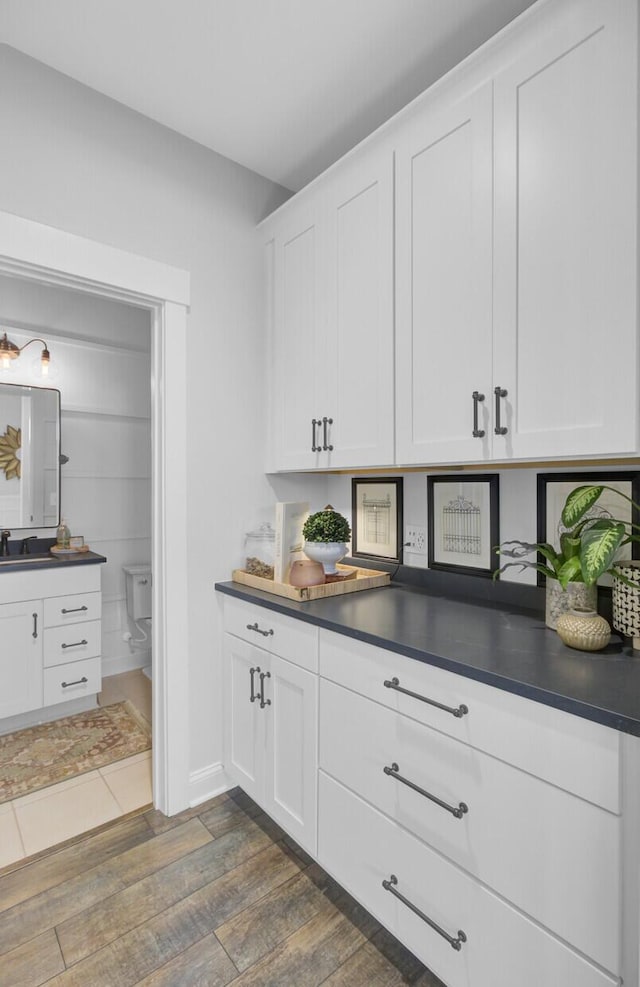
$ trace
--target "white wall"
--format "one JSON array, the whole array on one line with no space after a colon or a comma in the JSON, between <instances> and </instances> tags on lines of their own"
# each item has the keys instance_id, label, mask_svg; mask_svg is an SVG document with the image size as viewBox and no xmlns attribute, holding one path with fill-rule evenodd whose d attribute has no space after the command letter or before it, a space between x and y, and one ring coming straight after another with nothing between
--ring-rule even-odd
<instances>
[{"instance_id":1,"label":"white wall","mask_svg":"<svg viewBox=\"0 0 640 987\"><path fill-rule=\"evenodd\" d=\"M246 524L277 499L298 499L309 487L326 485L324 479L271 481L264 476L265 346L263 328L262 253L254 225L287 197L285 190L210 151L88 89L5 46L0 46L0 130L7 153L0 155L0 209L165 262L191 272L191 305L188 329L188 433L186 437L189 500L185 505L188 529L190 634L182 656L190 679L191 769L202 773L221 759L219 628L213 597L213 581L227 578L240 553Z\"/></svg>"},{"instance_id":2,"label":"white wall","mask_svg":"<svg viewBox=\"0 0 640 987\"><path fill-rule=\"evenodd\" d=\"M150 562L151 495L150 372L150 318L147 310L23 280L0 276L0 322L12 340L21 346L34 336L45 338L51 353L51 378L45 383L35 371L41 348L34 344L12 365L9 373L0 373L0 381L56 387L61 393L61 448L70 461L61 467L61 512L73 534L82 534L91 548L109 560L102 568L103 612L103 676L149 663L150 651L130 648L123 640L123 631L138 633L127 621L123 564ZM14 539L27 534L16 525L11 525ZM40 529L39 534L51 537L56 531Z\"/></svg>"}]
</instances>

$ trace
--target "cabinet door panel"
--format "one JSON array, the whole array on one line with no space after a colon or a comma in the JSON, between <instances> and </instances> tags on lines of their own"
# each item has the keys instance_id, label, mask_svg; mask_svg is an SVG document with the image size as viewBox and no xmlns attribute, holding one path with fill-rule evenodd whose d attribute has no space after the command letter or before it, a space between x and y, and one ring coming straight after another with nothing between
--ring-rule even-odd
<instances>
[{"instance_id":1,"label":"cabinet door panel","mask_svg":"<svg viewBox=\"0 0 640 987\"><path fill-rule=\"evenodd\" d=\"M330 180L327 190L327 322L323 357L318 371L327 377L327 403L323 413L334 419L328 433L334 449L327 456L328 465L351 467L393 464L394 434L393 383L393 153L385 145L382 151L359 159Z\"/></svg>"},{"instance_id":2,"label":"cabinet door panel","mask_svg":"<svg viewBox=\"0 0 640 987\"><path fill-rule=\"evenodd\" d=\"M492 357L491 261L492 237L492 97L490 84L448 109L426 113L408 129L397 150L397 324L397 459L399 463L440 462L486 458L490 452L489 412ZM484 393L486 400L479 405L479 428L486 432L483 438L473 438L473 391Z\"/></svg>"},{"instance_id":3,"label":"cabinet door panel","mask_svg":"<svg viewBox=\"0 0 640 987\"><path fill-rule=\"evenodd\" d=\"M228 773L238 785L260 805L264 805L264 751L266 732L266 722L258 701L250 702L251 680L250 668L268 671L269 658L268 654L228 634L224 634L227 709L225 719L225 744L226 748L225 767ZM259 692L259 679L257 671L254 675L255 692Z\"/></svg>"},{"instance_id":4,"label":"cabinet door panel","mask_svg":"<svg viewBox=\"0 0 640 987\"><path fill-rule=\"evenodd\" d=\"M0 640L2 644L0 651L0 717L8 717L41 707L43 702L42 639L42 600L0 605Z\"/></svg>"},{"instance_id":5,"label":"cabinet door panel","mask_svg":"<svg viewBox=\"0 0 640 987\"><path fill-rule=\"evenodd\" d=\"M269 717L268 763L266 767L268 800L265 808L291 835L302 847L316 854L317 756L317 676L275 656L271 656L271 678L265 682L265 695L271 699L271 706L264 711Z\"/></svg>"},{"instance_id":6,"label":"cabinet door panel","mask_svg":"<svg viewBox=\"0 0 640 987\"><path fill-rule=\"evenodd\" d=\"M636 4L590 1L572 5L573 17L495 79L496 183L495 250L495 384L508 390L503 409L508 434L494 438L495 458L629 453L637 450L636 195Z\"/></svg>"}]
</instances>

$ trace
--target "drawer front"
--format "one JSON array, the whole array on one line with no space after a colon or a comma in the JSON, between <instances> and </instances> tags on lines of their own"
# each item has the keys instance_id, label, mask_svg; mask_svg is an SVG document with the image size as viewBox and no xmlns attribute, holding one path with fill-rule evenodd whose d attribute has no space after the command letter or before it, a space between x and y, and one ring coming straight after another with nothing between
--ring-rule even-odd
<instances>
[{"instance_id":1,"label":"drawer front","mask_svg":"<svg viewBox=\"0 0 640 987\"><path fill-rule=\"evenodd\" d=\"M89 658L79 662L75 662L44 669L44 705L47 706L97 693L101 688L101 658Z\"/></svg>"},{"instance_id":2,"label":"drawer front","mask_svg":"<svg viewBox=\"0 0 640 987\"><path fill-rule=\"evenodd\" d=\"M82 623L76 623L69 627L49 627L44 630L44 666L48 667L83 660L87 658L99 657L101 653L101 620Z\"/></svg>"},{"instance_id":3,"label":"drawer front","mask_svg":"<svg viewBox=\"0 0 640 987\"><path fill-rule=\"evenodd\" d=\"M91 592L44 599L44 621L45 627L59 626L84 621L99 620L101 616L101 593Z\"/></svg>"},{"instance_id":4,"label":"drawer front","mask_svg":"<svg viewBox=\"0 0 640 987\"><path fill-rule=\"evenodd\" d=\"M263 649L278 655L312 672L318 672L318 628L314 626L255 605L226 597L224 601L224 623L226 631Z\"/></svg>"},{"instance_id":5,"label":"drawer front","mask_svg":"<svg viewBox=\"0 0 640 987\"><path fill-rule=\"evenodd\" d=\"M615 730L410 658L328 631L320 630L320 672L322 676L492 755L613 812L620 812L620 736ZM396 685L424 698L415 698L397 690ZM433 706L433 701L449 709ZM450 710L461 712L457 717Z\"/></svg>"},{"instance_id":6,"label":"drawer front","mask_svg":"<svg viewBox=\"0 0 640 987\"><path fill-rule=\"evenodd\" d=\"M320 706L320 765L325 771L605 967L616 972L619 966L621 818L415 721L321 679Z\"/></svg>"},{"instance_id":7,"label":"drawer front","mask_svg":"<svg viewBox=\"0 0 640 987\"><path fill-rule=\"evenodd\" d=\"M450 987L566 987L571 984L583 987L610 987L620 982L596 967L450 863L321 771L319 794L319 861L336 879ZM456 941L461 930L466 939L457 950L424 920L383 886L393 875L398 883L389 885Z\"/></svg>"}]
</instances>

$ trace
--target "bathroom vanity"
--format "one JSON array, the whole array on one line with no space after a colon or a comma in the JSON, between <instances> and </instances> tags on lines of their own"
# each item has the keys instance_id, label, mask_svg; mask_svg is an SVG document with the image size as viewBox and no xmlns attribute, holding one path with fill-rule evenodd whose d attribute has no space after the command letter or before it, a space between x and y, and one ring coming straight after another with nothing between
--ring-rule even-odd
<instances>
[{"instance_id":1,"label":"bathroom vanity","mask_svg":"<svg viewBox=\"0 0 640 987\"><path fill-rule=\"evenodd\" d=\"M81 556L64 559L20 556L13 562L5 560L0 569L0 733L7 733L30 725L91 708L101 687L101 564L107 561L103 556L88 551Z\"/></svg>"}]
</instances>

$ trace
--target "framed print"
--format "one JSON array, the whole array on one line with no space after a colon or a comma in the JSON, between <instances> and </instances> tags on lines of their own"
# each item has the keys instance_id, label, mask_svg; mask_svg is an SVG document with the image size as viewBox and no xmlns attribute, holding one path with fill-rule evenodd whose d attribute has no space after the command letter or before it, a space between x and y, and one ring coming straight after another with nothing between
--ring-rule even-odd
<instances>
[{"instance_id":1,"label":"framed print","mask_svg":"<svg viewBox=\"0 0 640 987\"><path fill-rule=\"evenodd\" d=\"M491 577L499 564L496 550L499 543L499 478L497 474L484 474L467 477L428 476L428 568Z\"/></svg>"},{"instance_id":2,"label":"framed print","mask_svg":"<svg viewBox=\"0 0 640 987\"><path fill-rule=\"evenodd\" d=\"M352 557L359 558L377 559L393 563L401 563L403 554L402 546L403 504L403 478L382 479L374 478L353 478L352 483Z\"/></svg>"},{"instance_id":3,"label":"framed print","mask_svg":"<svg viewBox=\"0 0 640 987\"><path fill-rule=\"evenodd\" d=\"M538 474L537 481L537 541L550 543L558 549L561 535L565 529L561 521L562 510L568 494L577 487L589 484L603 484L629 497L636 503L640 503L640 472L635 471L608 473L603 472L581 473L560 473ZM629 502L606 489L586 516L591 516L595 519L602 517L612 517L624 521L640 524L639 512L635 511ZM633 542L619 549L618 558L639 558L638 544ZM605 574L597 581L598 588L611 588L613 580L611 576ZM545 586L545 576L538 572L537 585Z\"/></svg>"}]
</instances>

